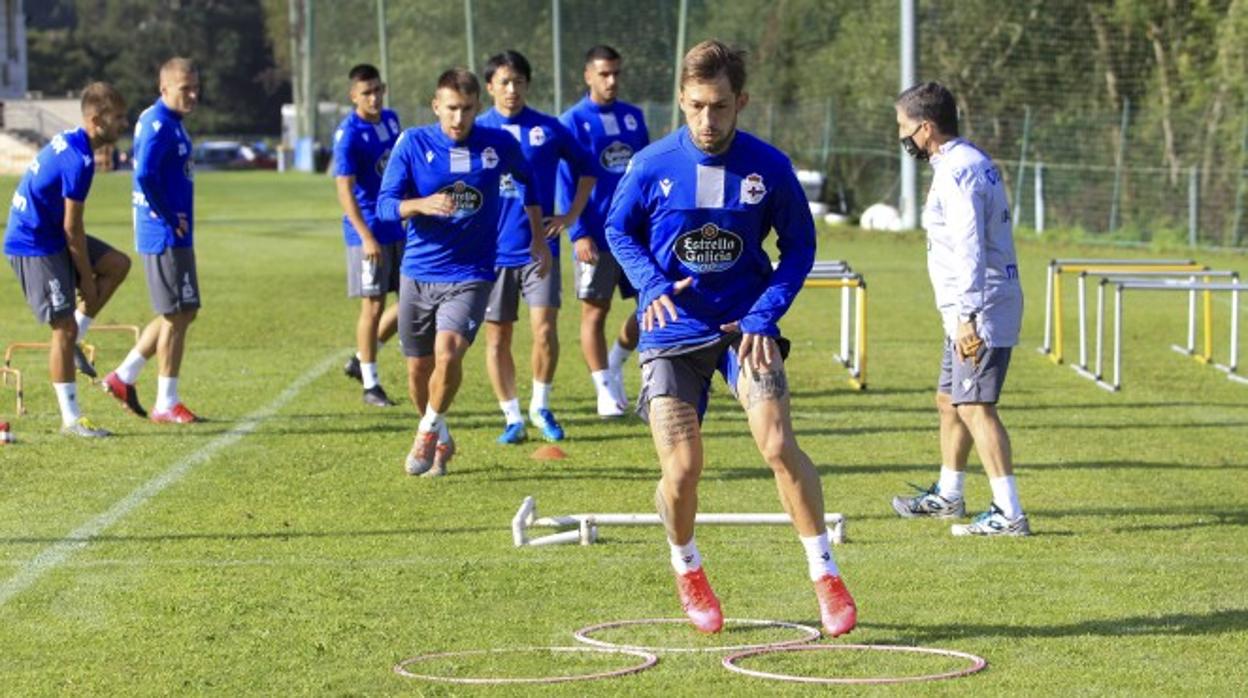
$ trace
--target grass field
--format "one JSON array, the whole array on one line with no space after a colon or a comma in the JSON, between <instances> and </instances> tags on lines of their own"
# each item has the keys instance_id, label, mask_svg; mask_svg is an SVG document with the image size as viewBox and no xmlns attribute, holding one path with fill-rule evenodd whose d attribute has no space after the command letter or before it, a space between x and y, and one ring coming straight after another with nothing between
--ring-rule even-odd
<instances>
[{"instance_id":1,"label":"grass field","mask_svg":"<svg viewBox=\"0 0 1248 698\"><path fill-rule=\"evenodd\" d=\"M564 349L554 404L569 434L565 462L532 461L532 448L495 445L501 419L486 379L481 348L473 348L450 422L461 448L448 478L408 479L401 467L417 421L410 405L383 412L360 404L358 385L342 377L356 306L344 297L341 242L331 184L326 178L264 174L206 174L199 177L197 250L205 306L193 328L180 391L190 407L213 421L183 428L157 427L125 414L100 391L83 389L85 412L118 436L91 444L63 438L41 356L23 355L31 414L14 422L18 444L0 448L0 695L330 694L529 695L537 689L451 687L398 677L393 664L422 652L572 644L572 630L608 620L678 615L661 530L604 528L596 546L513 549L507 523L524 495L536 495L542 512L650 511L657 466L651 443L639 421L600 423L575 338L575 311L560 318ZM1023 343L1015 355L1001 411L1012 435L1022 497L1036 536L1022 540L952 540L944 523L898 520L888 498L935 476L938 459L932 392L940 346L920 236L839 232L821 236L820 258L848 258L871 282L870 390L854 394L833 362L835 291L806 290L783 325L796 346L789 364L798 436L822 475L829 509L847 515L851 540L836 553L861 609L855 642L945 647L983 655L991 664L981 675L923 687L933 695L1238 694L1248 678L1248 388L1168 350L1183 337L1185 300L1176 294L1129 298L1124 392L1110 395L1034 353L1041 337L1043 266L1051 256L1117 256L1108 249L1055 248L1019 241L1028 304ZM705 528L698 537L727 616L818 623L800 546L788 528ZM779 511L769 472L756 455L739 410L720 390L705 421L708 467L701 489L703 511ZM548 695L797 695L816 690L728 674L713 655L674 655L638 676L540 689ZM852 655L755 659L751 669L863 676L947 670L948 661ZM520 675L623 666L629 659L532 654L431 662L429 671ZM89 231L130 251L128 177L100 176L86 211ZM7 270L0 284L0 341L43 339ZM142 324L150 315L138 268L102 320ZM606 634L612 641L708 644L681 627ZM129 344L120 335L93 335L106 370L122 358ZM405 384L397 347L381 359L383 381L397 398ZM1248 257L1200 253L1200 261L1248 273ZM967 501L978 510L989 501L987 481L973 471ZM1219 357L1224 359L1228 304L1219 300ZM139 380L145 405L154 401L154 366ZM740 631L722 639L737 642L781 636ZM12 416L12 392L3 391L0 418ZM861 693L898 693L906 688L860 688ZM516 343L527 356L528 336L521 326Z\"/></svg>"}]
</instances>

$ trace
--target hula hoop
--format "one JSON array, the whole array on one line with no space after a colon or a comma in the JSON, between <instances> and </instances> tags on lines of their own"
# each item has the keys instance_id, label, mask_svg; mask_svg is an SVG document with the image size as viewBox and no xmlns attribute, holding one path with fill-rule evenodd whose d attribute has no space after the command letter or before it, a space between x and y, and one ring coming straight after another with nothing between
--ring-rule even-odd
<instances>
[{"instance_id":1,"label":"hula hoop","mask_svg":"<svg viewBox=\"0 0 1248 698\"><path fill-rule=\"evenodd\" d=\"M933 681L961 677L979 672L988 665L984 658L960 651L912 646L875 645L857 644L834 644L830 645L801 645L770 649L759 649L740 652L723 658L722 665L730 671L758 678L801 683L873 685ZM764 654L809 651L831 651L836 650L857 650L927 654L966 659L973 663L968 668L944 673L902 677L854 678L825 678L772 673L742 668L736 664L739 660Z\"/></svg>"},{"instance_id":2,"label":"hula hoop","mask_svg":"<svg viewBox=\"0 0 1248 698\"><path fill-rule=\"evenodd\" d=\"M604 649L650 653L696 653L761 650L803 645L821 637L821 630L805 625L784 621L745 619L725 619L723 623L762 627L779 627L797 630L803 633L803 637L775 642L711 647L678 647L644 646L612 643L590 637L591 633L613 628L639 625L660 624L689 624L688 618L653 618L612 621L588 626L575 631L573 635L576 640L585 644Z\"/></svg>"},{"instance_id":3,"label":"hula hoop","mask_svg":"<svg viewBox=\"0 0 1248 698\"><path fill-rule=\"evenodd\" d=\"M549 684L580 681L586 681L617 677L641 672L658 664L658 657L654 654L641 651L624 649L608 649L580 646L566 647L532 647L472 650L419 655L402 661L394 666L395 673L405 677L447 683L482 685L517 684ZM518 677L500 678L478 677L453 677L419 674L407 670L407 666L423 661L451 657L477 656L491 654L533 652L587 652L607 654L624 654L640 657L642 662L636 665L615 670L590 674L541 677Z\"/></svg>"}]
</instances>

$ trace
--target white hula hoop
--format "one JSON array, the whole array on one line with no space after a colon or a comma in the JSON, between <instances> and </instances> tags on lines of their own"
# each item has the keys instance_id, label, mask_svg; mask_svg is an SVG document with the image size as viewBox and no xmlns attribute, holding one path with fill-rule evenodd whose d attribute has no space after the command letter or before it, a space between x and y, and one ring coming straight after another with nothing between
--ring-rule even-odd
<instances>
[{"instance_id":1,"label":"white hula hoop","mask_svg":"<svg viewBox=\"0 0 1248 698\"><path fill-rule=\"evenodd\" d=\"M979 672L987 666L987 661L981 657L960 651L912 646L852 644L831 644L827 645L801 645L744 651L723 658L722 665L730 671L758 678L791 682L818 684L842 684L873 685L933 681L961 677ZM971 666L960 670L935 674L898 677L826 678L772 673L743 668L736 664L739 660L765 654L810 651L835 651L839 650L898 652L944 656L971 660Z\"/></svg>"},{"instance_id":2,"label":"white hula hoop","mask_svg":"<svg viewBox=\"0 0 1248 698\"><path fill-rule=\"evenodd\" d=\"M395 673L405 677L437 682L480 685L519 684L548 684L578 681L586 681L617 677L641 672L658 664L658 655L642 651L625 649L609 649L581 646L567 647L531 647L471 650L420 655L401 661L393 667ZM500 678L478 677L454 677L420 674L409 671L406 667L419 662L450 657L478 656L482 655L524 652L590 652L606 654L624 654L642 658L642 663L620 669L590 674L541 677L510 677Z\"/></svg>"},{"instance_id":3,"label":"white hula hoop","mask_svg":"<svg viewBox=\"0 0 1248 698\"><path fill-rule=\"evenodd\" d=\"M690 624L687 618L653 618L612 621L584 627L574 632L574 638L578 641L598 648L621 651L628 650L647 653L697 653L758 650L804 645L821 637L821 630L805 625L784 621L745 619L725 619L723 623L761 627L776 627L793 629L803 633L803 637L775 642L711 647L678 647L646 646L612 643L596 639L589 635L607 629L630 626L657 624Z\"/></svg>"}]
</instances>

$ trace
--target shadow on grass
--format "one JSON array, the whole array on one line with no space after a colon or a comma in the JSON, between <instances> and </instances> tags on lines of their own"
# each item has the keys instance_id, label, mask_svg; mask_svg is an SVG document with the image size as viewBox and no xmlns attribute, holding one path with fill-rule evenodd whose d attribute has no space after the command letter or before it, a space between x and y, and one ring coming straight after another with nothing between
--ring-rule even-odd
<instances>
[{"instance_id":1,"label":"shadow on grass","mask_svg":"<svg viewBox=\"0 0 1248 698\"><path fill-rule=\"evenodd\" d=\"M928 642L987 637L1033 638L1094 637L1122 637L1152 635L1171 636L1205 636L1248 631L1248 609L1226 609L1205 614L1179 613L1156 616L1134 616L1112 619L1093 620L1067 624L1047 625L970 624L956 623L928 626L882 623L864 623L860 627L899 633L895 639L883 641L904 644L919 644Z\"/></svg>"},{"instance_id":2,"label":"shadow on grass","mask_svg":"<svg viewBox=\"0 0 1248 698\"><path fill-rule=\"evenodd\" d=\"M432 534L449 535L494 532L501 530L498 526L477 526L473 527L415 527L396 529L325 531L304 531L294 530L239 533L219 532L146 534L140 535L121 535L107 534L82 538L40 537L20 537L0 538L0 545L78 543L173 543L187 541L214 541L277 540L281 541L303 539L344 539Z\"/></svg>"}]
</instances>

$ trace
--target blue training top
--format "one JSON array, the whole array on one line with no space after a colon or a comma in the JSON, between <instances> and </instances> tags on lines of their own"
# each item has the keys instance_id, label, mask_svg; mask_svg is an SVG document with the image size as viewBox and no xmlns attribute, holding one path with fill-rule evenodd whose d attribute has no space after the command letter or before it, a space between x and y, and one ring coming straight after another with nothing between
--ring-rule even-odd
<instances>
[{"instance_id":1,"label":"blue training top","mask_svg":"<svg viewBox=\"0 0 1248 698\"><path fill-rule=\"evenodd\" d=\"M405 130L395 145L386 168L379 193L377 216L382 221L400 222L399 205L403 200L443 193L450 194L456 205L456 211L448 217L416 215L406 225L407 240L401 269L403 276L425 282L453 282L493 280L499 233L500 180L508 174L523 185L523 206L536 206L538 202L537 186L530 167L512 136L500 130L476 126L462 142L452 141L435 123Z\"/></svg>"},{"instance_id":2,"label":"blue training top","mask_svg":"<svg viewBox=\"0 0 1248 698\"><path fill-rule=\"evenodd\" d=\"M724 334L719 326L739 320L742 332L778 336L778 322L795 299L815 259L815 230L808 203L787 157L781 151L746 132L737 131L726 153L715 156L704 153L691 141L685 127L637 153L618 186L608 218L607 236L612 252L639 293L638 314L662 294L669 294L678 309L678 320L641 334L640 350L706 343ZM774 270L762 242L774 228L781 260ZM673 283L692 276L693 285L673 296Z\"/></svg>"},{"instance_id":3,"label":"blue training top","mask_svg":"<svg viewBox=\"0 0 1248 698\"><path fill-rule=\"evenodd\" d=\"M14 256L35 257L55 254L68 246L64 222L66 198L85 203L92 183L94 172L94 158L86 131L82 128L61 132L41 149L22 177L13 196L4 241L4 254Z\"/></svg>"},{"instance_id":4,"label":"blue training top","mask_svg":"<svg viewBox=\"0 0 1248 698\"><path fill-rule=\"evenodd\" d=\"M134 143L134 165L132 198L137 251L147 254L160 254L166 247L191 247L193 243L193 157L191 140L182 124L182 115L167 106L159 99L142 113L135 128ZM186 217L189 228L183 237L176 235L180 215Z\"/></svg>"},{"instance_id":5,"label":"blue training top","mask_svg":"<svg viewBox=\"0 0 1248 698\"><path fill-rule=\"evenodd\" d=\"M592 236L599 248L605 248L607 243L604 231L612 198L631 156L651 142L642 111L631 104L618 101L606 106L597 105L586 95L559 118L588 154L590 169L576 174L565 164L559 168L559 210L567 211L575 195L577 175L588 174L595 176L597 180L587 206L577 222L569 228L569 239L574 241L586 236Z\"/></svg>"},{"instance_id":6,"label":"blue training top","mask_svg":"<svg viewBox=\"0 0 1248 698\"><path fill-rule=\"evenodd\" d=\"M378 123L369 122L353 111L343 119L335 133L333 150L336 176L354 177L353 194L365 222L378 242L384 244L401 240L405 236L399 223L377 221L376 210L377 195L388 159L401 131L399 119L395 111L383 109ZM344 240L347 246L360 246L363 241L345 214L342 219Z\"/></svg>"},{"instance_id":7,"label":"blue training top","mask_svg":"<svg viewBox=\"0 0 1248 698\"><path fill-rule=\"evenodd\" d=\"M586 153L558 119L533 109L526 107L513 117L506 117L494 108L477 118L477 124L506 131L518 141L522 153L529 163L539 184L538 198L543 217L555 214L555 184L560 161L568 163L577 177L588 172ZM528 220L522 205L522 185L516 184L512 178L504 177L501 182L501 212L498 247L497 266L504 267L522 266L530 261L531 233ZM559 255L559 237L547 240L553 256ZM566 207L558 210L566 213Z\"/></svg>"}]
</instances>

